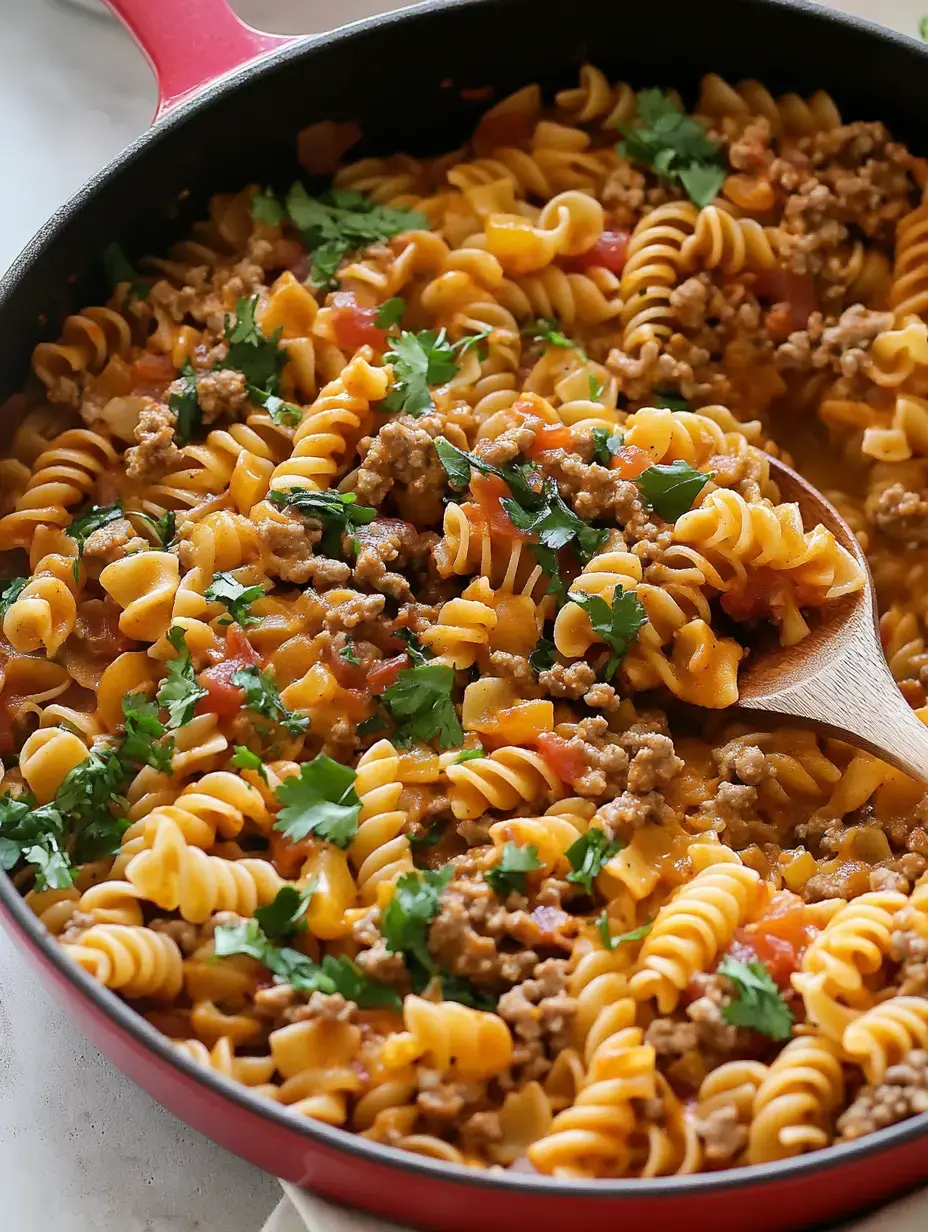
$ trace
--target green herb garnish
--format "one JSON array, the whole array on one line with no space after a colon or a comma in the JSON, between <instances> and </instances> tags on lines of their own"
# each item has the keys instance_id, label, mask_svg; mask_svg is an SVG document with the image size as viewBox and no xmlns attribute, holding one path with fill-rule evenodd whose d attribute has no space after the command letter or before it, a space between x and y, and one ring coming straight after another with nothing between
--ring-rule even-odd
<instances>
[{"instance_id":1,"label":"green herb garnish","mask_svg":"<svg viewBox=\"0 0 928 1232\"><path fill-rule=\"evenodd\" d=\"M766 967L759 960L746 964L727 955L718 966L718 973L731 981L735 985L736 995L721 1007L724 1020L735 1027L746 1027L777 1041L787 1039L790 1035L795 1018Z\"/></svg>"},{"instance_id":2,"label":"green herb garnish","mask_svg":"<svg viewBox=\"0 0 928 1232\"><path fill-rule=\"evenodd\" d=\"M533 844L521 846L513 842L508 842L504 845L499 862L485 873L485 879L495 893L504 898L513 892L524 894L526 890L526 874L544 867L538 858L538 850Z\"/></svg>"},{"instance_id":3,"label":"green herb garnish","mask_svg":"<svg viewBox=\"0 0 928 1232\"><path fill-rule=\"evenodd\" d=\"M565 852L572 869L567 875L567 880L581 886L589 896L593 894L593 883L605 865L624 845L619 839L609 839L603 830L595 826L578 838Z\"/></svg>"},{"instance_id":4,"label":"green herb garnish","mask_svg":"<svg viewBox=\"0 0 928 1232\"><path fill-rule=\"evenodd\" d=\"M399 672L394 684L387 688L381 696L381 700L397 724L399 742L406 746L418 742L427 742L436 737L441 751L462 744L464 736L453 701L454 669L444 664L425 663Z\"/></svg>"},{"instance_id":5,"label":"green herb garnish","mask_svg":"<svg viewBox=\"0 0 928 1232\"><path fill-rule=\"evenodd\" d=\"M642 472L637 481L649 508L669 522L673 522L684 513L692 508L693 503L701 490L713 477L713 473L696 470L683 460L678 459L668 465L652 465Z\"/></svg>"},{"instance_id":6,"label":"green herb garnish","mask_svg":"<svg viewBox=\"0 0 928 1232\"><path fill-rule=\"evenodd\" d=\"M649 89L637 93L637 124L622 124L619 129L624 139L618 146L620 155L651 167L663 179L681 184L692 201L701 208L711 203L719 192L727 173L720 157L720 143L707 137L702 125L696 120L683 114L661 90Z\"/></svg>"},{"instance_id":7,"label":"green herb garnish","mask_svg":"<svg viewBox=\"0 0 928 1232\"><path fill-rule=\"evenodd\" d=\"M312 761L303 763L299 775L285 778L276 790L276 796L283 806L274 827L293 842L300 842L311 834L342 848L350 846L356 835L361 804L354 787L355 771L320 753Z\"/></svg>"},{"instance_id":8,"label":"green herb garnish","mask_svg":"<svg viewBox=\"0 0 928 1232\"><path fill-rule=\"evenodd\" d=\"M251 604L265 595L264 587L260 585L245 586L236 579L232 573L223 571L214 574L211 582L203 595L209 603L221 603L227 610L232 620L236 622L244 629L259 622L258 618L251 615L249 610Z\"/></svg>"},{"instance_id":9,"label":"green herb garnish","mask_svg":"<svg viewBox=\"0 0 928 1232\"><path fill-rule=\"evenodd\" d=\"M647 613L634 591L615 586L611 606L599 595L590 595L580 592L569 594L569 601L579 605L587 614L593 632L602 639L612 652L602 672L603 679L608 681L613 676L625 654L641 628L647 621Z\"/></svg>"},{"instance_id":10,"label":"green herb garnish","mask_svg":"<svg viewBox=\"0 0 928 1232\"><path fill-rule=\"evenodd\" d=\"M373 508L357 504L357 497L352 493L342 493L335 491L314 491L296 487L284 490L275 490L270 493L270 500L280 508L289 507L298 511L301 515L312 518L319 522L323 530L321 545L324 555L337 558L341 553L341 535L343 531L351 533L358 527L370 524L377 516L377 511Z\"/></svg>"}]
</instances>

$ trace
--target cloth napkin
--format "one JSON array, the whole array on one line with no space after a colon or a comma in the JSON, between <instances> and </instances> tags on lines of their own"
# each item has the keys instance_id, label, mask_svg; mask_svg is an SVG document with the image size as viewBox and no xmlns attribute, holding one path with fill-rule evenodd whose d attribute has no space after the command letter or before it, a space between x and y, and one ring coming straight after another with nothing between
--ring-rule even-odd
<instances>
[{"instance_id":1,"label":"cloth napkin","mask_svg":"<svg viewBox=\"0 0 928 1232\"><path fill-rule=\"evenodd\" d=\"M398 1225L379 1220L371 1216L334 1205L281 1180L284 1196L261 1232L409 1232ZM923 1190L857 1221L852 1221L832 1232L924 1232L928 1224L928 1190Z\"/></svg>"}]
</instances>

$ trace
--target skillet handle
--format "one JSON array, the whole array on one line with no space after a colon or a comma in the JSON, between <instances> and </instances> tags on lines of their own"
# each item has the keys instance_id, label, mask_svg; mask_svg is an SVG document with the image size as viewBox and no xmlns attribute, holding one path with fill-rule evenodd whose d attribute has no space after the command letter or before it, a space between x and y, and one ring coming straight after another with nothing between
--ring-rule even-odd
<instances>
[{"instance_id":1,"label":"skillet handle","mask_svg":"<svg viewBox=\"0 0 928 1232\"><path fill-rule=\"evenodd\" d=\"M179 103L192 96L215 78L270 51L300 40L301 36L286 36L257 31L240 20L225 0L104 0L108 6L129 30L147 57L156 75L159 97L154 119L155 123Z\"/></svg>"}]
</instances>

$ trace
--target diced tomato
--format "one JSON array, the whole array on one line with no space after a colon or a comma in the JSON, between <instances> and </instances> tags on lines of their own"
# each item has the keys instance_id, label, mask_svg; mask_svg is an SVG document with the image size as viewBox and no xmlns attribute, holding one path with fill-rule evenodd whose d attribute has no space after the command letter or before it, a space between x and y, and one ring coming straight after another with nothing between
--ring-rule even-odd
<instances>
[{"instance_id":1,"label":"diced tomato","mask_svg":"<svg viewBox=\"0 0 928 1232\"><path fill-rule=\"evenodd\" d=\"M610 468L619 471L622 477L629 480L638 478L652 463L652 457L647 451L633 445L627 446L623 445L618 447L610 462Z\"/></svg>"},{"instance_id":2,"label":"diced tomato","mask_svg":"<svg viewBox=\"0 0 928 1232\"><path fill-rule=\"evenodd\" d=\"M751 574L740 587L736 587L721 596L721 608L734 620L743 622L768 616L782 591L782 581L771 569L761 567Z\"/></svg>"},{"instance_id":3,"label":"diced tomato","mask_svg":"<svg viewBox=\"0 0 928 1232\"><path fill-rule=\"evenodd\" d=\"M145 385L167 385L175 379L176 373L171 357L167 355L142 352L133 362L131 372L134 387Z\"/></svg>"},{"instance_id":4,"label":"diced tomato","mask_svg":"<svg viewBox=\"0 0 928 1232\"><path fill-rule=\"evenodd\" d=\"M339 346L347 350L353 350L368 344L378 350L383 350L387 336L386 331L375 326L376 308L366 308L359 305L352 292L335 292L331 300L333 328Z\"/></svg>"},{"instance_id":5,"label":"diced tomato","mask_svg":"<svg viewBox=\"0 0 928 1232\"><path fill-rule=\"evenodd\" d=\"M295 880L304 864L316 844L311 836L298 842L294 842L283 835L280 831L272 830L269 839L269 852L270 860L281 877L287 880Z\"/></svg>"},{"instance_id":6,"label":"diced tomato","mask_svg":"<svg viewBox=\"0 0 928 1232\"><path fill-rule=\"evenodd\" d=\"M729 953L745 962L756 960L764 964L779 987L783 989L789 988L791 975L799 969L806 949L820 931L811 921L804 902L792 892L783 890L773 896L766 915L758 921L738 930Z\"/></svg>"},{"instance_id":7,"label":"diced tomato","mask_svg":"<svg viewBox=\"0 0 928 1232\"><path fill-rule=\"evenodd\" d=\"M507 484L499 476L490 475L472 474L471 490L477 504L482 521L492 533L507 537L523 539L527 537L515 527L501 504L502 498L511 498L511 492Z\"/></svg>"},{"instance_id":8,"label":"diced tomato","mask_svg":"<svg viewBox=\"0 0 928 1232\"><path fill-rule=\"evenodd\" d=\"M604 231L596 242L587 250L574 257L567 263L570 269L579 272L592 267L602 267L616 274L622 273L626 262L629 237L629 231L620 230L618 231Z\"/></svg>"},{"instance_id":9,"label":"diced tomato","mask_svg":"<svg viewBox=\"0 0 928 1232\"><path fill-rule=\"evenodd\" d=\"M248 641L238 625L234 624L229 626L226 640L226 656L222 661L203 670L198 677L199 684L207 690L207 695L197 703L197 713L213 713L220 717L230 717L241 709L244 699L244 694L241 688L232 684L232 678L240 669L260 663L260 657Z\"/></svg>"},{"instance_id":10,"label":"diced tomato","mask_svg":"<svg viewBox=\"0 0 928 1232\"><path fill-rule=\"evenodd\" d=\"M788 324L790 332L807 328L809 318L819 307L813 276L782 269L768 269L757 273L753 289L760 300L772 304L787 304L789 309Z\"/></svg>"},{"instance_id":11,"label":"diced tomato","mask_svg":"<svg viewBox=\"0 0 928 1232\"><path fill-rule=\"evenodd\" d=\"M324 648L323 659L332 672L338 684L345 689L364 689L366 684L367 670L361 663L351 663L329 643Z\"/></svg>"},{"instance_id":12,"label":"diced tomato","mask_svg":"<svg viewBox=\"0 0 928 1232\"><path fill-rule=\"evenodd\" d=\"M399 672L410 667L411 663L409 656L405 652L392 658L378 661L367 673L366 680L368 690L373 694L380 694L395 683Z\"/></svg>"},{"instance_id":13,"label":"diced tomato","mask_svg":"<svg viewBox=\"0 0 928 1232\"><path fill-rule=\"evenodd\" d=\"M536 458L544 451L555 449L569 449L571 442L571 436L570 429L563 425L543 425L536 430L535 436L527 451L529 457Z\"/></svg>"},{"instance_id":14,"label":"diced tomato","mask_svg":"<svg viewBox=\"0 0 928 1232\"><path fill-rule=\"evenodd\" d=\"M565 782L572 783L581 778L586 768L582 754L571 748L568 741L554 733L548 732L538 736L537 745L540 753L547 766Z\"/></svg>"}]
</instances>

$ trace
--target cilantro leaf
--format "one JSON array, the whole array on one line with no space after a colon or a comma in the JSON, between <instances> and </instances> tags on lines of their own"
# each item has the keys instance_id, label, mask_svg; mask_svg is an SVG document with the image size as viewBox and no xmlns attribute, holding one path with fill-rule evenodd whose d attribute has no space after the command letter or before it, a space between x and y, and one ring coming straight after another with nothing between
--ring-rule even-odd
<instances>
[{"instance_id":1,"label":"cilantro leaf","mask_svg":"<svg viewBox=\"0 0 928 1232\"><path fill-rule=\"evenodd\" d=\"M563 333L558 327L557 322L551 318L540 318L522 329L522 335L536 341L542 342L549 346L566 349L575 349L585 359L585 354L580 346Z\"/></svg>"},{"instance_id":2,"label":"cilantro leaf","mask_svg":"<svg viewBox=\"0 0 928 1232\"><path fill-rule=\"evenodd\" d=\"M121 760L140 765L147 765L170 775L173 765L174 737L169 737L161 744L166 730L159 718L159 705L140 691L122 698L125 734L119 751Z\"/></svg>"},{"instance_id":3,"label":"cilantro leaf","mask_svg":"<svg viewBox=\"0 0 928 1232\"><path fill-rule=\"evenodd\" d=\"M605 382L596 377L593 373L589 375L589 396L591 401L597 401L601 396L605 388Z\"/></svg>"},{"instance_id":4,"label":"cilantro leaf","mask_svg":"<svg viewBox=\"0 0 928 1232\"><path fill-rule=\"evenodd\" d=\"M413 848L425 848L435 846L440 842L445 830L444 824L439 820L432 824L426 832L422 835L410 834L408 836L410 844Z\"/></svg>"},{"instance_id":5,"label":"cilantro leaf","mask_svg":"<svg viewBox=\"0 0 928 1232\"><path fill-rule=\"evenodd\" d=\"M406 644L406 652L413 666L421 666L429 662L434 656L430 649L422 645L415 633L407 627L403 626L396 629L394 635Z\"/></svg>"},{"instance_id":6,"label":"cilantro leaf","mask_svg":"<svg viewBox=\"0 0 928 1232\"><path fill-rule=\"evenodd\" d=\"M7 579L0 583L0 623L5 616L14 602L18 599L23 590L28 584L30 579L26 577L17 577L11 579Z\"/></svg>"},{"instance_id":7,"label":"cilantro leaf","mask_svg":"<svg viewBox=\"0 0 928 1232\"><path fill-rule=\"evenodd\" d=\"M427 742L436 737L441 751L461 744L465 735L459 721L452 696L454 684L454 669L444 664L425 663L399 672L395 682L383 692L381 700L397 724L400 742L407 745L418 741Z\"/></svg>"},{"instance_id":8,"label":"cilantro leaf","mask_svg":"<svg viewBox=\"0 0 928 1232\"><path fill-rule=\"evenodd\" d=\"M442 972L437 975L443 1001L454 1001L472 1008L486 1012L491 1012L496 1009L498 998L492 997L479 991L470 981L463 977L447 972Z\"/></svg>"},{"instance_id":9,"label":"cilantro leaf","mask_svg":"<svg viewBox=\"0 0 928 1232\"><path fill-rule=\"evenodd\" d=\"M556 661L556 650L554 642L542 636L538 638L534 649L529 656L529 664L536 673L552 669Z\"/></svg>"},{"instance_id":10,"label":"cilantro leaf","mask_svg":"<svg viewBox=\"0 0 928 1232\"><path fill-rule=\"evenodd\" d=\"M361 1009L383 1008L398 1011L402 1010L402 1000L394 989L369 977L346 955L327 955L323 958L320 969L323 977L331 983L333 992L339 993L348 1001L354 1002Z\"/></svg>"},{"instance_id":11,"label":"cilantro leaf","mask_svg":"<svg viewBox=\"0 0 928 1232\"><path fill-rule=\"evenodd\" d=\"M37 868L36 888L67 889L73 884L74 874L67 857L63 852L65 830L62 816L51 804L36 808L28 795L18 797L8 794L0 797L0 867L11 871L22 858Z\"/></svg>"},{"instance_id":12,"label":"cilantro leaf","mask_svg":"<svg viewBox=\"0 0 928 1232\"><path fill-rule=\"evenodd\" d=\"M514 499L527 508L539 508L543 503L543 477L541 469L530 463L514 464L498 467L485 461L475 454L460 449L443 437L437 437L434 442L436 451L449 479L451 487L457 490L465 489L470 483L472 469L486 475L495 475L507 483Z\"/></svg>"},{"instance_id":13,"label":"cilantro leaf","mask_svg":"<svg viewBox=\"0 0 928 1232\"><path fill-rule=\"evenodd\" d=\"M93 505L83 514L73 520L65 530L66 535L77 542L78 552L73 565L74 580L78 579L80 564L87 539L98 529L122 517L124 513L119 503L103 507Z\"/></svg>"},{"instance_id":14,"label":"cilantro leaf","mask_svg":"<svg viewBox=\"0 0 928 1232\"><path fill-rule=\"evenodd\" d=\"M653 925L651 920L631 931L613 937L610 932L609 921L606 908L597 919L597 925L605 948L610 951L614 951L620 944L640 941L650 933Z\"/></svg>"},{"instance_id":15,"label":"cilantro leaf","mask_svg":"<svg viewBox=\"0 0 928 1232\"><path fill-rule=\"evenodd\" d=\"M641 628L647 621L647 613L633 590L624 590L617 586L613 594L611 608L601 596L578 592L569 596L569 601L577 604L586 612L592 629L610 648L612 652L602 674L605 680L611 679L625 654Z\"/></svg>"},{"instance_id":16,"label":"cilantro leaf","mask_svg":"<svg viewBox=\"0 0 928 1232\"><path fill-rule=\"evenodd\" d=\"M310 721L308 717L295 714L287 709L283 704L275 682L269 674L260 670L256 665L250 665L235 672L231 678L232 685L242 689L245 695L245 707L252 712L279 724L292 735L298 735L307 729Z\"/></svg>"},{"instance_id":17,"label":"cilantro leaf","mask_svg":"<svg viewBox=\"0 0 928 1232\"><path fill-rule=\"evenodd\" d=\"M180 388L170 393L168 399L168 406L175 416L174 438L177 444L183 446L189 443L194 433L202 424L202 410L199 403L197 389L197 377L189 358L182 367L180 376L175 383L180 383Z\"/></svg>"},{"instance_id":18,"label":"cilantro leaf","mask_svg":"<svg viewBox=\"0 0 928 1232\"><path fill-rule=\"evenodd\" d=\"M727 978L735 985L736 995L722 1007L722 1016L730 1025L749 1028L777 1041L789 1038L795 1018L764 964L758 961L746 964L727 955L718 966L718 973Z\"/></svg>"},{"instance_id":19,"label":"cilantro leaf","mask_svg":"<svg viewBox=\"0 0 928 1232\"><path fill-rule=\"evenodd\" d=\"M429 222L424 215L417 212L378 205L356 191L330 190L318 198L310 197L301 183L295 182L287 194L286 208L292 222L300 230L304 244L313 257L311 276L316 285L326 288L334 284L336 272L342 260L378 241L384 241L403 231L426 228Z\"/></svg>"},{"instance_id":20,"label":"cilantro leaf","mask_svg":"<svg viewBox=\"0 0 928 1232\"><path fill-rule=\"evenodd\" d=\"M470 482L472 461L473 456L453 445L445 437L438 437L433 441L436 451L449 479L450 485L455 490L462 491L468 487Z\"/></svg>"},{"instance_id":21,"label":"cilantro leaf","mask_svg":"<svg viewBox=\"0 0 928 1232\"><path fill-rule=\"evenodd\" d=\"M113 854L118 850L121 838L129 823L113 809L113 805L124 805L118 794L122 782L126 780L126 769L117 750L111 747L94 750L66 775L55 796L54 807L63 819L66 831L73 837L69 847L78 864Z\"/></svg>"},{"instance_id":22,"label":"cilantro leaf","mask_svg":"<svg viewBox=\"0 0 928 1232\"><path fill-rule=\"evenodd\" d=\"M259 298L257 294L251 298L239 298L236 303L234 326L227 314L225 322L225 335L228 345L227 355L217 367L237 370L244 374L249 385L268 393L275 393L281 373L287 361L287 352L278 346L283 327L278 327L270 337L266 337L257 325L255 316Z\"/></svg>"},{"instance_id":23,"label":"cilantro leaf","mask_svg":"<svg viewBox=\"0 0 928 1232\"><path fill-rule=\"evenodd\" d=\"M23 859L36 867L35 889L40 891L46 889L68 889L74 884L75 872L67 855L58 848L57 841L53 835L47 835L44 843L35 845L23 852Z\"/></svg>"},{"instance_id":24,"label":"cilantro leaf","mask_svg":"<svg viewBox=\"0 0 928 1232\"><path fill-rule=\"evenodd\" d=\"M277 799L283 805L274 828L280 831L292 842L299 842L312 834L342 848L347 848L356 836L361 804L354 787L355 770L336 762L324 754L319 754L310 762L302 763L299 776L285 778L276 790Z\"/></svg>"},{"instance_id":25,"label":"cilantro leaf","mask_svg":"<svg viewBox=\"0 0 928 1232\"><path fill-rule=\"evenodd\" d=\"M487 756L486 752L482 746L479 746L474 748L462 749L455 758L453 764L462 764L472 760L481 759Z\"/></svg>"},{"instance_id":26,"label":"cilantro leaf","mask_svg":"<svg viewBox=\"0 0 928 1232\"><path fill-rule=\"evenodd\" d=\"M217 958L227 957L239 954L249 956L263 963L268 944L258 921L252 917L240 924L234 925L221 924L214 929L214 953Z\"/></svg>"},{"instance_id":27,"label":"cilantro leaf","mask_svg":"<svg viewBox=\"0 0 928 1232\"><path fill-rule=\"evenodd\" d=\"M545 593L555 595L559 605L568 601L568 584L561 576L556 553L549 548L541 544L531 544L530 547L537 562L545 572L549 574L549 581Z\"/></svg>"},{"instance_id":28,"label":"cilantro leaf","mask_svg":"<svg viewBox=\"0 0 928 1232\"><path fill-rule=\"evenodd\" d=\"M286 217L286 210L270 186L252 196L250 204L250 211L253 219L271 226L279 226Z\"/></svg>"},{"instance_id":29,"label":"cilantro leaf","mask_svg":"<svg viewBox=\"0 0 928 1232\"><path fill-rule=\"evenodd\" d=\"M406 300L400 296L394 296L377 307L374 320L377 327L383 329L388 329L402 321L406 306Z\"/></svg>"},{"instance_id":30,"label":"cilantro leaf","mask_svg":"<svg viewBox=\"0 0 928 1232\"><path fill-rule=\"evenodd\" d=\"M432 399L428 387L446 384L458 371L454 347L447 339L446 330L437 331L426 330L415 333L404 331L392 342L392 349L385 354L385 361L394 365L394 383L382 403L382 409L391 412L401 411L417 417L432 407Z\"/></svg>"},{"instance_id":31,"label":"cilantro leaf","mask_svg":"<svg viewBox=\"0 0 928 1232\"><path fill-rule=\"evenodd\" d=\"M382 715L374 714L357 725L356 731L359 736L366 736L377 732L383 730L388 727L388 723Z\"/></svg>"},{"instance_id":32,"label":"cilantro leaf","mask_svg":"<svg viewBox=\"0 0 928 1232\"><path fill-rule=\"evenodd\" d=\"M594 461L603 466L608 467L612 459L624 444L624 436L620 433L611 433L605 428L593 427L592 434L594 449Z\"/></svg>"},{"instance_id":33,"label":"cilantro leaf","mask_svg":"<svg viewBox=\"0 0 928 1232\"><path fill-rule=\"evenodd\" d=\"M608 535L607 528L596 529L584 522L564 501L559 493L556 481L551 477L545 477L543 491L543 503L539 508L527 509L514 498L501 498L500 504L516 528L537 538L543 546L555 552L573 541L582 561L587 561L601 549Z\"/></svg>"},{"instance_id":34,"label":"cilantro leaf","mask_svg":"<svg viewBox=\"0 0 928 1232\"><path fill-rule=\"evenodd\" d=\"M219 572L214 574L211 582L203 595L209 603L219 602L226 608L231 618L243 628L259 623L258 618L250 615L249 608L251 603L265 596L265 591L262 585L244 586L230 572Z\"/></svg>"},{"instance_id":35,"label":"cilantro leaf","mask_svg":"<svg viewBox=\"0 0 928 1232\"><path fill-rule=\"evenodd\" d=\"M681 396L670 391L654 390L650 396L650 402L654 407L679 412L692 412L693 408L687 400Z\"/></svg>"},{"instance_id":36,"label":"cilantro leaf","mask_svg":"<svg viewBox=\"0 0 928 1232\"><path fill-rule=\"evenodd\" d=\"M156 695L157 702L168 710L167 728L173 730L191 722L197 701L206 695L206 691L196 680L192 659L185 640L185 633L182 627L174 626L168 631L167 639L176 652L176 657L165 662L166 674L162 680Z\"/></svg>"},{"instance_id":37,"label":"cilantro leaf","mask_svg":"<svg viewBox=\"0 0 928 1232\"><path fill-rule=\"evenodd\" d=\"M339 653L341 658L353 665L360 666L361 661L356 654L356 649L354 643L349 639Z\"/></svg>"},{"instance_id":38,"label":"cilantro leaf","mask_svg":"<svg viewBox=\"0 0 928 1232\"><path fill-rule=\"evenodd\" d=\"M295 487L281 491L275 490L270 493L271 502L281 508L290 507L298 511L301 515L315 519L322 527L324 533L320 542L324 555L337 558L341 553L341 535L343 531L352 532L358 527L370 524L377 516L377 509L357 504L355 493L343 493L336 491L313 491Z\"/></svg>"},{"instance_id":39,"label":"cilantro leaf","mask_svg":"<svg viewBox=\"0 0 928 1232\"><path fill-rule=\"evenodd\" d=\"M692 507L694 500L705 485L713 477L713 473L696 470L680 458L669 465L652 465L642 472L637 481L649 508L669 522L673 522Z\"/></svg>"},{"instance_id":40,"label":"cilantro leaf","mask_svg":"<svg viewBox=\"0 0 928 1232\"><path fill-rule=\"evenodd\" d=\"M297 426L302 419L302 411L297 405L285 401L275 394L260 389L253 385L248 385L248 393L251 400L262 407L268 414L273 422L279 426Z\"/></svg>"},{"instance_id":41,"label":"cilantro leaf","mask_svg":"<svg viewBox=\"0 0 928 1232\"><path fill-rule=\"evenodd\" d=\"M139 519L151 528L157 539L160 547L163 551L171 545L176 533L176 516L173 510L168 510L157 519L139 510L126 511L126 517Z\"/></svg>"},{"instance_id":42,"label":"cilantro leaf","mask_svg":"<svg viewBox=\"0 0 928 1232\"><path fill-rule=\"evenodd\" d=\"M295 933L306 930L305 913L311 894L309 889L301 891L297 886L285 885L277 893L274 899L266 905L255 910L254 917L267 938L277 940L288 938Z\"/></svg>"},{"instance_id":43,"label":"cilantro leaf","mask_svg":"<svg viewBox=\"0 0 928 1232\"><path fill-rule=\"evenodd\" d=\"M538 851L535 845L521 846L513 842L507 842L504 846L499 862L485 873L485 879L495 893L504 898L512 892L524 894L526 890L526 874L544 867L538 859Z\"/></svg>"},{"instance_id":44,"label":"cilantro leaf","mask_svg":"<svg viewBox=\"0 0 928 1232\"><path fill-rule=\"evenodd\" d=\"M704 207L713 200L720 188L726 173L720 154L720 143L707 137L705 130L697 120L683 114L661 90L642 90L637 96L637 124L620 124L620 132L623 138L618 147L621 156L649 166L662 178L681 184L696 206Z\"/></svg>"},{"instance_id":45,"label":"cilantro leaf","mask_svg":"<svg viewBox=\"0 0 928 1232\"><path fill-rule=\"evenodd\" d=\"M427 949L429 925L441 911L440 895L453 879L453 867L447 865L439 871L424 870L406 873L397 880L393 896L381 914L381 931L388 951L402 954L408 970L421 988L435 969L435 964Z\"/></svg>"},{"instance_id":46,"label":"cilantro leaf","mask_svg":"<svg viewBox=\"0 0 928 1232\"><path fill-rule=\"evenodd\" d=\"M151 289L154 279L143 279L132 265L121 246L114 241L104 249L103 256L104 273L110 286L114 289L121 284L128 284L128 294L133 297L144 299Z\"/></svg>"},{"instance_id":47,"label":"cilantro leaf","mask_svg":"<svg viewBox=\"0 0 928 1232\"><path fill-rule=\"evenodd\" d=\"M266 767L260 756L245 746L241 745L236 745L230 761L231 765L238 769L253 770L262 778L265 783L269 781Z\"/></svg>"},{"instance_id":48,"label":"cilantro leaf","mask_svg":"<svg viewBox=\"0 0 928 1232\"><path fill-rule=\"evenodd\" d=\"M567 874L567 880L581 886L589 896L593 895L593 883L605 865L624 845L619 839L609 840L603 830L593 827L575 841L566 851L567 858L571 865L572 871Z\"/></svg>"}]
</instances>

